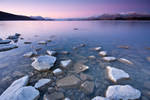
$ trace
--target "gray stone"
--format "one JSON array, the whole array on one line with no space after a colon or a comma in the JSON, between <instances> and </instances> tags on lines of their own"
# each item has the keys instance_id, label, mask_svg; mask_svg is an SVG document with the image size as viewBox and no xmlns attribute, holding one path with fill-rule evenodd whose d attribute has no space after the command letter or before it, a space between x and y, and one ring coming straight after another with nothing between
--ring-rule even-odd
<instances>
[{"instance_id":1,"label":"gray stone","mask_svg":"<svg viewBox=\"0 0 150 100\"><path fill-rule=\"evenodd\" d=\"M53 73L53 74L57 76L58 75L62 74L64 72L59 68L58 68L54 70Z\"/></svg>"},{"instance_id":2,"label":"gray stone","mask_svg":"<svg viewBox=\"0 0 150 100\"><path fill-rule=\"evenodd\" d=\"M72 75L71 76L67 76L57 81L56 83L58 87L77 87L80 83L81 82L80 79L79 80L76 76Z\"/></svg>"},{"instance_id":3,"label":"gray stone","mask_svg":"<svg viewBox=\"0 0 150 100\"><path fill-rule=\"evenodd\" d=\"M0 40L0 44L7 44L11 42L11 40L7 39L5 40Z\"/></svg>"},{"instance_id":4,"label":"gray stone","mask_svg":"<svg viewBox=\"0 0 150 100\"><path fill-rule=\"evenodd\" d=\"M89 66L84 65L79 63L78 63L74 65L74 71L77 73L83 72L89 69Z\"/></svg>"},{"instance_id":5,"label":"gray stone","mask_svg":"<svg viewBox=\"0 0 150 100\"><path fill-rule=\"evenodd\" d=\"M56 63L56 57L46 55L44 56L40 56L33 61L32 65L36 70L40 71L44 71L49 70L52 66L53 68L55 61Z\"/></svg>"},{"instance_id":6,"label":"gray stone","mask_svg":"<svg viewBox=\"0 0 150 100\"><path fill-rule=\"evenodd\" d=\"M98 55L103 56L107 56L107 52L106 51L102 51L98 53L100 54Z\"/></svg>"},{"instance_id":7,"label":"gray stone","mask_svg":"<svg viewBox=\"0 0 150 100\"><path fill-rule=\"evenodd\" d=\"M47 50L46 53L51 56L55 56L56 55L56 51L53 51Z\"/></svg>"},{"instance_id":8,"label":"gray stone","mask_svg":"<svg viewBox=\"0 0 150 100\"><path fill-rule=\"evenodd\" d=\"M87 58L91 59L95 59L97 58L93 55L92 55Z\"/></svg>"},{"instance_id":9,"label":"gray stone","mask_svg":"<svg viewBox=\"0 0 150 100\"><path fill-rule=\"evenodd\" d=\"M115 61L117 59L114 57L103 57L103 60L108 62Z\"/></svg>"},{"instance_id":10,"label":"gray stone","mask_svg":"<svg viewBox=\"0 0 150 100\"><path fill-rule=\"evenodd\" d=\"M33 86L36 88L40 88L46 85L51 82L51 79L43 79L45 78L41 79Z\"/></svg>"},{"instance_id":11,"label":"gray stone","mask_svg":"<svg viewBox=\"0 0 150 100\"><path fill-rule=\"evenodd\" d=\"M81 84L81 88L83 91L84 92L87 94L89 94L93 93L94 89L94 82L89 81L85 81L85 82Z\"/></svg>"},{"instance_id":12,"label":"gray stone","mask_svg":"<svg viewBox=\"0 0 150 100\"><path fill-rule=\"evenodd\" d=\"M27 85L28 84L29 76L25 76L15 81L2 93L0 97L0 100L12 100L11 98L14 97L14 93L15 93L21 88ZM3 98L4 99L2 99L2 98Z\"/></svg>"},{"instance_id":13,"label":"gray stone","mask_svg":"<svg viewBox=\"0 0 150 100\"><path fill-rule=\"evenodd\" d=\"M113 81L113 82L117 82L117 80L124 79L128 79L129 78L129 74L124 71L120 69L108 66L107 65L107 69L106 67L109 79Z\"/></svg>"},{"instance_id":14,"label":"gray stone","mask_svg":"<svg viewBox=\"0 0 150 100\"><path fill-rule=\"evenodd\" d=\"M97 47L93 48L95 51L99 51L103 48L101 47Z\"/></svg>"},{"instance_id":15,"label":"gray stone","mask_svg":"<svg viewBox=\"0 0 150 100\"><path fill-rule=\"evenodd\" d=\"M98 96L95 97L91 99L94 100L111 100L109 99L104 97Z\"/></svg>"},{"instance_id":16,"label":"gray stone","mask_svg":"<svg viewBox=\"0 0 150 100\"><path fill-rule=\"evenodd\" d=\"M7 51L18 47L18 46L11 44L1 44L0 47L0 52L3 51Z\"/></svg>"},{"instance_id":17,"label":"gray stone","mask_svg":"<svg viewBox=\"0 0 150 100\"><path fill-rule=\"evenodd\" d=\"M65 60L60 62L60 66L64 68L69 68L67 67L71 66L72 62L72 60L68 59L70 60Z\"/></svg>"},{"instance_id":18,"label":"gray stone","mask_svg":"<svg viewBox=\"0 0 150 100\"><path fill-rule=\"evenodd\" d=\"M130 61L124 58L122 58L118 59L118 60L123 63L130 64L132 65L133 63Z\"/></svg>"},{"instance_id":19,"label":"gray stone","mask_svg":"<svg viewBox=\"0 0 150 100\"><path fill-rule=\"evenodd\" d=\"M119 99L124 100L132 100L139 99L141 95L141 92L138 90L129 85L111 85L113 86L109 86L106 91L106 97L110 99L111 100L121 100Z\"/></svg>"},{"instance_id":20,"label":"gray stone","mask_svg":"<svg viewBox=\"0 0 150 100\"><path fill-rule=\"evenodd\" d=\"M7 99L2 99L5 100L38 100L40 92L39 94L39 91L34 88L35 87L29 86L25 86L27 87L23 87L19 89L19 90L15 92L11 98Z\"/></svg>"},{"instance_id":21,"label":"gray stone","mask_svg":"<svg viewBox=\"0 0 150 100\"><path fill-rule=\"evenodd\" d=\"M61 92L53 92L55 93L47 94L47 92L44 96L43 100L62 100L64 98L64 94Z\"/></svg>"}]
</instances>

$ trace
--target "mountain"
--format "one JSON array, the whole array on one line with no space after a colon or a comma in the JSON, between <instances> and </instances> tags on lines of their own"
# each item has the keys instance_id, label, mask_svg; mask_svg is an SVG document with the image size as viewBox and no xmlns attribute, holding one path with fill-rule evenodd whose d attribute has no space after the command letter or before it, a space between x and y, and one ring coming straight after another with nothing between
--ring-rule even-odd
<instances>
[{"instance_id":1,"label":"mountain","mask_svg":"<svg viewBox=\"0 0 150 100\"><path fill-rule=\"evenodd\" d=\"M17 15L13 14L0 11L0 20L37 20L35 19L30 17L19 15Z\"/></svg>"},{"instance_id":2,"label":"mountain","mask_svg":"<svg viewBox=\"0 0 150 100\"><path fill-rule=\"evenodd\" d=\"M99 16L95 16L89 17L86 19L91 20L150 20L150 14L144 14L136 13L132 12L134 13L125 13L111 14L104 14Z\"/></svg>"}]
</instances>

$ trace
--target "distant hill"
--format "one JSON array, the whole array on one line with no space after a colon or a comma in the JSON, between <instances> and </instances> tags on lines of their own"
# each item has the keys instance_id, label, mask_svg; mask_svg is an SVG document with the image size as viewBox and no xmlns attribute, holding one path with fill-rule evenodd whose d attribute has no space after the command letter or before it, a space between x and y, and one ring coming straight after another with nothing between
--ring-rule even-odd
<instances>
[{"instance_id":1,"label":"distant hill","mask_svg":"<svg viewBox=\"0 0 150 100\"><path fill-rule=\"evenodd\" d=\"M30 17L19 15L17 15L13 14L0 11L0 19L1 21L6 20L37 20L35 19Z\"/></svg>"}]
</instances>

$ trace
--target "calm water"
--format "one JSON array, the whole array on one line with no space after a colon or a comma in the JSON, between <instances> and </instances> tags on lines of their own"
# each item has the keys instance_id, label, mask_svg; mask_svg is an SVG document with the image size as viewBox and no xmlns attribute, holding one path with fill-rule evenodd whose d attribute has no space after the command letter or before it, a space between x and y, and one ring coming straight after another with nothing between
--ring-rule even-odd
<instances>
[{"instance_id":1,"label":"calm water","mask_svg":"<svg viewBox=\"0 0 150 100\"><path fill-rule=\"evenodd\" d=\"M83 100L87 98L91 98L98 95L104 96L106 90L108 86L114 84L107 77L105 67L108 65L118 68L122 69L129 73L131 79L127 80L120 81L116 84L129 84L138 89L142 92L142 96L141 100L150 100L150 63L147 59L147 57L150 57L150 50L144 48L150 47L150 21L51 21L43 21L29 22L27 21L23 22L19 21L15 22L4 21L0 23L0 37L5 38L16 33L20 33L24 40L20 40L16 43L19 47L19 48L4 52L0 52L0 94L16 79L20 78L21 76L26 74L37 73L34 77L36 81L40 78L45 77L51 77L43 73L39 73L32 68L31 63L32 63L31 59L22 57L24 53L31 51L31 46L35 47L40 47L43 49L37 53L41 54L45 54L46 49L56 50L58 52L66 50L70 52L70 55L58 55L58 61L62 59L72 59L74 63L82 62L90 67L90 69L84 73L86 73L94 77L95 87L93 95L85 95L82 91L74 89L69 90L69 89L65 90L65 95L73 99L73 100L77 99ZM97 46L102 46L104 50L108 51L109 55L117 57L117 58L122 57L132 61L135 64L129 65L118 62L107 63L101 60L101 58L98 54L98 52L93 51L90 49ZM54 40L46 45L38 45L37 42L41 40L46 40L50 39ZM72 48L81 44L82 43L86 44L86 46L78 49L74 51ZM117 47L121 45L127 45L131 48L127 49L121 49ZM87 58L91 55L96 55L96 60L91 60ZM24 41L29 41L34 42L31 44L24 44ZM72 30L77 27L80 30ZM33 86L34 82L29 83Z\"/></svg>"}]
</instances>

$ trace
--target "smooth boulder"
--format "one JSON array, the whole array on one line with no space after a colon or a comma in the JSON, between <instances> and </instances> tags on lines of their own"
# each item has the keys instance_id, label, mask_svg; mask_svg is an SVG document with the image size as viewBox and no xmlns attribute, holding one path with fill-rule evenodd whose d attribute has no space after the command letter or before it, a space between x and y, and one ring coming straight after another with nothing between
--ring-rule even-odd
<instances>
[{"instance_id":1,"label":"smooth boulder","mask_svg":"<svg viewBox=\"0 0 150 100\"><path fill-rule=\"evenodd\" d=\"M103 57L103 60L109 62L115 61L117 59L114 57Z\"/></svg>"},{"instance_id":2,"label":"smooth boulder","mask_svg":"<svg viewBox=\"0 0 150 100\"><path fill-rule=\"evenodd\" d=\"M65 60L60 62L60 66L64 68L68 68L72 63L72 60L68 59L70 60Z\"/></svg>"},{"instance_id":3,"label":"smooth boulder","mask_svg":"<svg viewBox=\"0 0 150 100\"><path fill-rule=\"evenodd\" d=\"M108 65L106 69L107 69L108 78L114 82L116 82L121 79L128 79L129 78L129 74L124 71L120 69L109 66Z\"/></svg>"},{"instance_id":4,"label":"smooth boulder","mask_svg":"<svg viewBox=\"0 0 150 100\"><path fill-rule=\"evenodd\" d=\"M35 59L32 63L32 65L36 70L40 71L44 71L48 70L53 67L55 62L56 62L56 57L52 56L44 55L46 56L40 56L36 58Z\"/></svg>"},{"instance_id":5,"label":"smooth boulder","mask_svg":"<svg viewBox=\"0 0 150 100\"><path fill-rule=\"evenodd\" d=\"M45 78L41 79L33 86L36 88L40 88L44 86L45 85L46 85L51 82L51 79L43 79Z\"/></svg>"},{"instance_id":6,"label":"smooth boulder","mask_svg":"<svg viewBox=\"0 0 150 100\"><path fill-rule=\"evenodd\" d=\"M130 61L124 58L122 58L118 59L118 60L123 63L130 64L132 65L133 63Z\"/></svg>"},{"instance_id":7,"label":"smooth boulder","mask_svg":"<svg viewBox=\"0 0 150 100\"><path fill-rule=\"evenodd\" d=\"M141 95L141 92L138 90L129 85L111 85L113 86L109 86L106 91L106 97L110 99L111 100L121 100L119 99L124 100L132 100L139 99Z\"/></svg>"},{"instance_id":8,"label":"smooth boulder","mask_svg":"<svg viewBox=\"0 0 150 100\"><path fill-rule=\"evenodd\" d=\"M54 70L53 73L53 74L57 76L58 75L62 74L64 72L59 68L58 68Z\"/></svg>"}]
</instances>

